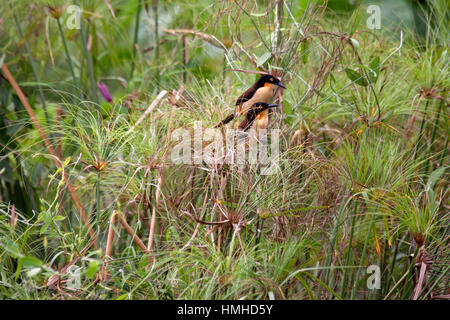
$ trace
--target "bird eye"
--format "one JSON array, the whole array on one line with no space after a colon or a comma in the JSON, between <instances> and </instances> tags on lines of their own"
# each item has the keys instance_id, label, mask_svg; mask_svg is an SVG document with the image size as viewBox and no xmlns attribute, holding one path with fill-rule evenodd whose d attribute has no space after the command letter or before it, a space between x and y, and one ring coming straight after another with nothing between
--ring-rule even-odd
<instances>
[{"instance_id":1,"label":"bird eye","mask_svg":"<svg viewBox=\"0 0 450 320\"><path fill-rule=\"evenodd\" d=\"M273 82L273 78L270 78L270 81Z\"/></svg>"}]
</instances>

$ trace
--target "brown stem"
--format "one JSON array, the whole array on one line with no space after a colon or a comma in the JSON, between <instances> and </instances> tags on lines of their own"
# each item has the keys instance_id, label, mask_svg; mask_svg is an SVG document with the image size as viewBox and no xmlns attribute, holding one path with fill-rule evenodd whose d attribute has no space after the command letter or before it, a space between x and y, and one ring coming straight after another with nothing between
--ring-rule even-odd
<instances>
[{"instance_id":1,"label":"brown stem","mask_svg":"<svg viewBox=\"0 0 450 320\"><path fill-rule=\"evenodd\" d=\"M152 215L150 229L148 241L147 251L150 253L152 250L153 246L156 221L156 210L158 206L160 199L160 193L162 182L162 175L160 171L159 175L158 182L155 193L156 202L152 209Z\"/></svg>"},{"instance_id":2,"label":"brown stem","mask_svg":"<svg viewBox=\"0 0 450 320\"><path fill-rule=\"evenodd\" d=\"M111 215L109 228L107 237L107 241L105 253L105 257L107 258L111 258L112 250L112 246L114 238L114 234L115 234L114 228L117 212L115 211L113 211L112 215Z\"/></svg>"},{"instance_id":3,"label":"brown stem","mask_svg":"<svg viewBox=\"0 0 450 320\"><path fill-rule=\"evenodd\" d=\"M145 252L143 253L147 253L147 249L145 245L141 239L135 234L133 230L126 221L124 217L120 214L118 214L119 221L125 229L133 238L133 240L139 247L141 249Z\"/></svg>"},{"instance_id":4,"label":"brown stem","mask_svg":"<svg viewBox=\"0 0 450 320\"><path fill-rule=\"evenodd\" d=\"M114 228L117 212L113 211L112 215L111 215L109 228L107 237L107 241L105 253L105 257L104 261L102 265L102 269L101 280L105 282L108 278L109 274L107 270L108 260L111 259L112 249L113 249L114 233L115 233Z\"/></svg>"}]
</instances>

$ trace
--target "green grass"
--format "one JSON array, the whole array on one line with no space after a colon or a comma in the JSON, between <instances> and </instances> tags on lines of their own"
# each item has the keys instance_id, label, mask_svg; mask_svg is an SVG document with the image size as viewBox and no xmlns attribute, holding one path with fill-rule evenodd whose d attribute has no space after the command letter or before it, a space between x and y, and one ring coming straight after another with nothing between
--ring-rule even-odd
<instances>
[{"instance_id":1,"label":"green grass","mask_svg":"<svg viewBox=\"0 0 450 320\"><path fill-rule=\"evenodd\" d=\"M55 8L72 2L21 1L0 5L4 15L0 27L1 58L21 88L57 153L51 156L43 140L7 79L0 78L0 299L413 299L428 299L446 295L449 286L448 129L449 48L448 9L444 1L432 1L425 13L427 27L423 35L401 24L387 23L379 30L367 30L365 6L336 12L311 1L308 6L287 2L277 9L274 1L242 2L219 1L211 7L208 1L159 1L157 7L138 7L142 2L108 1L115 14L102 2L80 1L83 32L66 28L67 11L57 20L50 15L47 4ZM196 121L209 129L233 110L236 98L259 76L230 69L255 70L259 68L276 73L289 88L274 99L283 109L272 114L270 127L280 129L280 157L273 175L263 175L256 164L242 169L236 165L172 164L171 150L178 142L170 137L180 127L192 132ZM367 266L378 265L382 282L379 289L368 289ZM68 177L97 237L90 235L64 177ZM106 83L114 101L108 104L97 89L97 81ZM137 121L163 90L169 91L144 119ZM164 29L194 29L197 35L169 32ZM421 265L426 266L424 283L418 283ZM19 32L14 16L24 17Z\"/></svg>"}]
</instances>

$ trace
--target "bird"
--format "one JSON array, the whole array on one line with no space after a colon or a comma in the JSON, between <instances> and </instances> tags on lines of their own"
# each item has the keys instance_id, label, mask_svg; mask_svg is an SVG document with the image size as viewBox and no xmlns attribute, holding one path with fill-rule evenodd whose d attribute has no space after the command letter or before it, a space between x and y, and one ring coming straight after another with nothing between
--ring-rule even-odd
<instances>
[{"instance_id":1,"label":"bird","mask_svg":"<svg viewBox=\"0 0 450 320\"><path fill-rule=\"evenodd\" d=\"M280 87L286 90L286 88L277 77L269 74L263 74L259 79L238 98L235 104L236 106L234 113L230 114L217 125L215 127L217 128L226 124L233 120L236 117L246 114L252 107L256 103L268 103L274 95L277 88ZM265 129L268 125L268 116L270 108L267 108L257 115L256 127L260 129ZM242 123L238 126L239 128L245 125L247 118L245 118Z\"/></svg>"},{"instance_id":2,"label":"bird","mask_svg":"<svg viewBox=\"0 0 450 320\"><path fill-rule=\"evenodd\" d=\"M255 102L250 108L247 112L244 120L239 124L238 129L245 132L252 126L255 120L259 120L267 114L269 110L273 108L278 107L278 104L270 104L263 102Z\"/></svg>"},{"instance_id":3,"label":"bird","mask_svg":"<svg viewBox=\"0 0 450 320\"><path fill-rule=\"evenodd\" d=\"M263 102L256 102L250 107L246 113L244 120L240 123L237 131L232 130L231 132L227 132L225 136L216 137L216 139L203 145L202 158L207 165L216 165L224 162L229 163L235 161L235 158L243 155L235 152L239 145L244 147L239 150L244 151L244 159L245 157L245 153L248 152L249 148L255 147L254 142L257 141L261 143L261 137L256 138L253 133L248 131L258 119L261 115L278 106L278 104L270 104ZM252 144L249 140L257 138L254 140Z\"/></svg>"}]
</instances>

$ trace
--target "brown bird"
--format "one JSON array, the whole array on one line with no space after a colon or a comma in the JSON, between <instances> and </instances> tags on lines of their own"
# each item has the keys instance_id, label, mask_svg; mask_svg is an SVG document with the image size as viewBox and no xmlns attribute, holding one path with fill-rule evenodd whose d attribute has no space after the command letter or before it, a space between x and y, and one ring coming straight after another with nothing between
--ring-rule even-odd
<instances>
[{"instance_id":1,"label":"brown bird","mask_svg":"<svg viewBox=\"0 0 450 320\"><path fill-rule=\"evenodd\" d=\"M252 106L247 112L244 120L240 123L238 128L242 131L246 131L252 126L255 121L255 120L260 119L262 114L267 113L271 108L278 107L278 104L268 104L264 102L257 102L252 105Z\"/></svg>"},{"instance_id":2,"label":"brown bird","mask_svg":"<svg viewBox=\"0 0 450 320\"><path fill-rule=\"evenodd\" d=\"M286 88L280 81L278 78L269 74L264 74L249 88L237 99L236 104L235 112L229 115L217 125L215 127L219 127L228 123L236 117L246 114L254 104L259 102L268 103L275 93L277 87ZM257 128L262 129L267 128L269 121L268 116L270 108L268 108L258 114L255 122ZM244 122L248 119L244 119L239 128L245 125Z\"/></svg>"}]
</instances>

